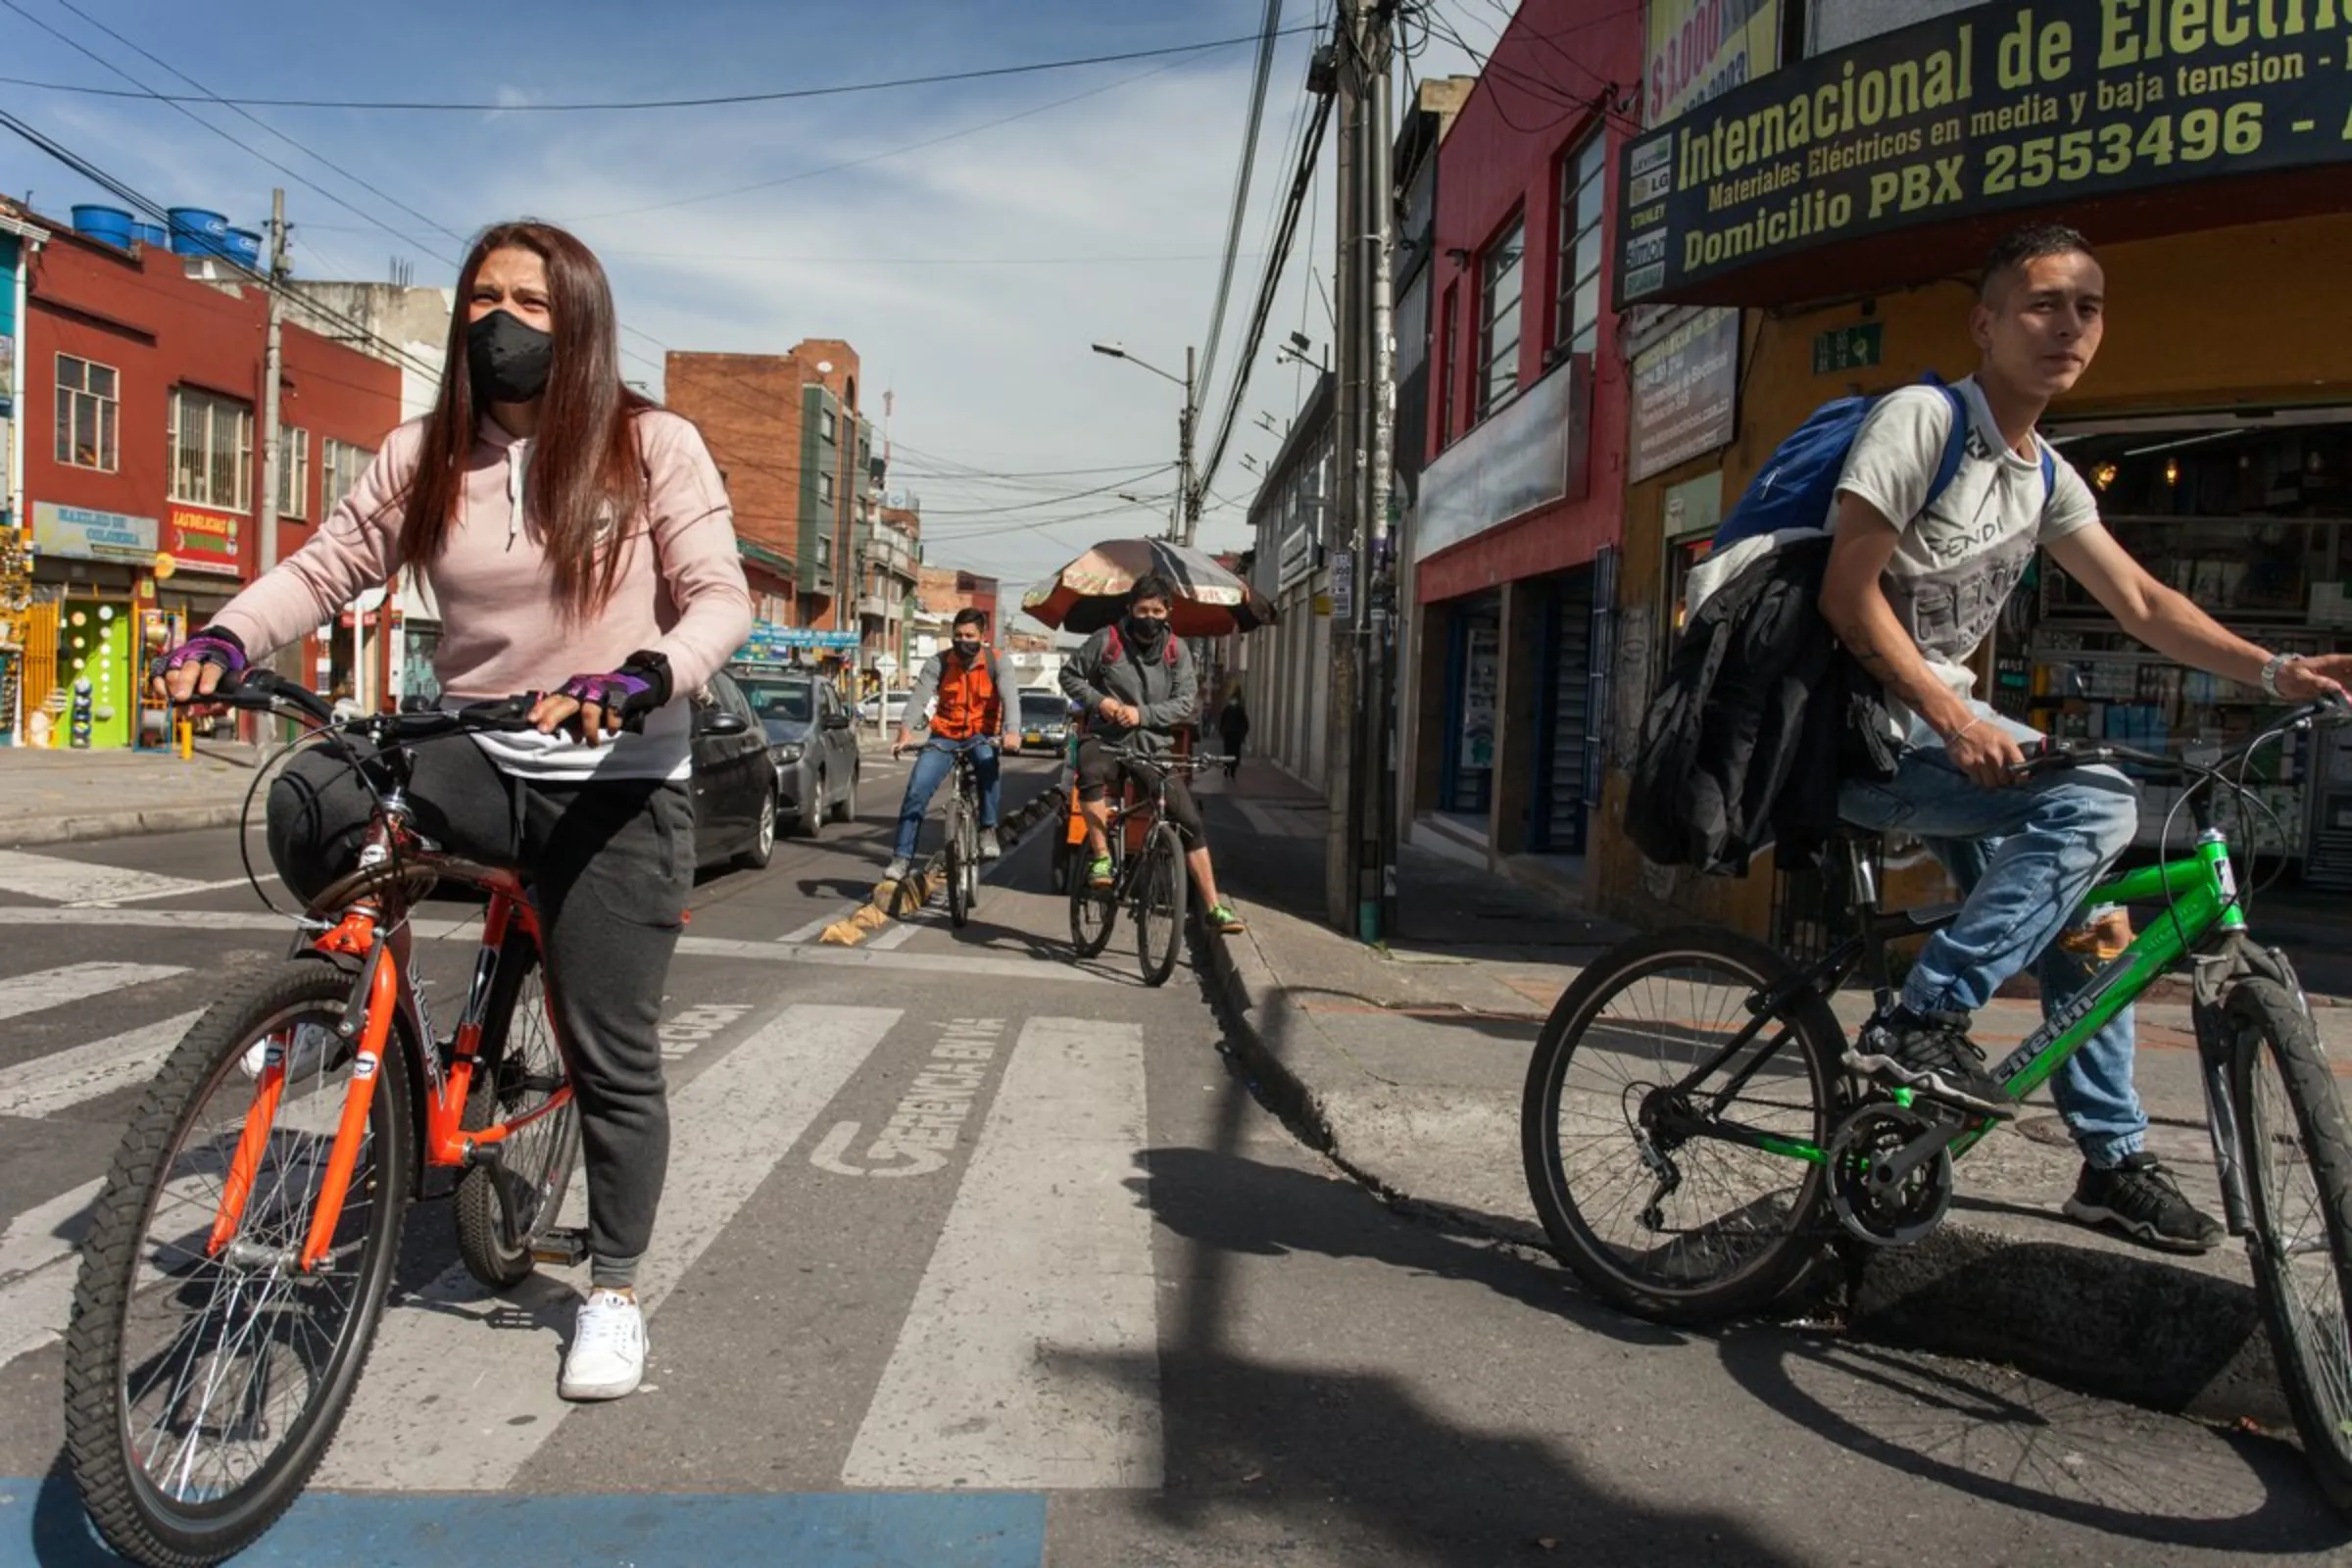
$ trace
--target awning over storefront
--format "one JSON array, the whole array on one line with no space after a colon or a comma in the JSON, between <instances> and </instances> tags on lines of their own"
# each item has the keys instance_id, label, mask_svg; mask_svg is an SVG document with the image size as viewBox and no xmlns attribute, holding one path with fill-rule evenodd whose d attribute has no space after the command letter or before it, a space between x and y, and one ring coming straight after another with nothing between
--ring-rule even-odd
<instances>
[{"instance_id":1,"label":"awning over storefront","mask_svg":"<svg viewBox=\"0 0 2352 1568\"><path fill-rule=\"evenodd\" d=\"M2014 0L1962 10L1788 66L1691 110L1628 149L1619 205L1617 301L1781 305L1969 272L1998 234L2035 217L2061 217L2103 243L2343 211L2352 171L2351 7L2298 0Z\"/></svg>"}]
</instances>

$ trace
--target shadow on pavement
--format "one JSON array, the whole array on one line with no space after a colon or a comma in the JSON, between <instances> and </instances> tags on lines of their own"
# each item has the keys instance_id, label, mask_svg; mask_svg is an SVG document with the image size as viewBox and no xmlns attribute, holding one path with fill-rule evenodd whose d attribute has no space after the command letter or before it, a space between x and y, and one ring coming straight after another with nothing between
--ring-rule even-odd
<instances>
[{"instance_id":1,"label":"shadow on pavement","mask_svg":"<svg viewBox=\"0 0 2352 1568\"><path fill-rule=\"evenodd\" d=\"M2300 1452L2286 1443L2251 1434L2219 1432L2174 1417L2120 1407L2004 1367L1939 1358L1758 1325L1729 1330L1720 1341L1723 1365L1759 1401L1809 1433L1824 1436L1866 1459L1977 1498L2152 1544L2241 1552L2335 1552L2352 1543L2352 1525L2332 1511L2306 1471Z\"/></svg>"}]
</instances>

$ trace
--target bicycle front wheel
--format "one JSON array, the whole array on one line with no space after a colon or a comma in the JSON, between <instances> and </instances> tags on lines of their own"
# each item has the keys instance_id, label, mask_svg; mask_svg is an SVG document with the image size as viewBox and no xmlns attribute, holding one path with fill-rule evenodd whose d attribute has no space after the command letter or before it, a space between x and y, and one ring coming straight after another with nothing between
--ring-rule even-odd
<instances>
[{"instance_id":1,"label":"bicycle front wheel","mask_svg":"<svg viewBox=\"0 0 2352 1568\"><path fill-rule=\"evenodd\" d=\"M1823 1245L1824 1165L1818 1157L1834 1125L1844 1037L1820 997L1804 990L1759 1020L1760 998L1794 973L1786 960L1761 944L1726 931L1685 930L1628 942L1596 961L1554 1004L1531 1058L1523 1098L1523 1155L1531 1198L1557 1255L1597 1295L1623 1311L1676 1325L1710 1322L1760 1308L1787 1289ZM1685 1082L1737 1042L1738 1049L1694 1084Z\"/></svg>"},{"instance_id":2,"label":"bicycle front wheel","mask_svg":"<svg viewBox=\"0 0 2352 1568\"><path fill-rule=\"evenodd\" d=\"M972 841L971 815L959 798L951 804L947 826L945 863L949 909L953 926L963 927L969 919L973 905L971 880L976 847Z\"/></svg>"},{"instance_id":3,"label":"bicycle front wheel","mask_svg":"<svg viewBox=\"0 0 2352 1568\"><path fill-rule=\"evenodd\" d=\"M74 1296L64 1364L67 1450L88 1516L114 1549L143 1564L214 1564L249 1546L291 1504L323 1455L352 1395L388 1298L414 1162L407 1048L396 1031L376 1075L364 1141L326 1257L309 1273L292 1261L310 1229L355 1062L340 1032L354 982L346 971L322 959L299 958L263 973L210 1009L165 1062L129 1127L93 1212ZM209 1244L257 1096L266 1055L285 1063L282 1097L260 1144L238 1228L222 1247Z\"/></svg>"},{"instance_id":4,"label":"bicycle front wheel","mask_svg":"<svg viewBox=\"0 0 2352 1568\"><path fill-rule=\"evenodd\" d=\"M2310 1463L2327 1494L2340 1507L2352 1508L2352 1135L2338 1089L2309 1017L2284 986L2252 978L2234 987L2223 1004L2222 1018L2231 1037L2232 1096L2255 1223L2247 1244L2258 1296L2264 1304L2277 1363Z\"/></svg>"},{"instance_id":5,"label":"bicycle front wheel","mask_svg":"<svg viewBox=\"0 0 2352 1568\"><path fill-rule=\"evenodd\" d=\"M459 1251L469 1274L490 1289L510 1289L534 1271L533 1244L556 1225L580 1147L576 1105L569 1101L506 1137L498 1172L486 1164L471 1167L458 1185L455 1200ZM461 1124L469 1133L531 1115L569 1083L558 1042L537 941L517 927L505 938L489 997L475 1076Z\"/></svg>"},{"instance_id":6,"label":"bicycle front wheel","mask_svg":"<svg viewBox=\"0 0 2352 1568\"><path fill-rule=\"evenodd\" d=\"M1172 972L1181 944L1186 904L1185 870L1178 834L1163 822L1152 829L1146 842L1136 875L1135 920L1139 962L1144 983L1152 988L1164 984Z\"/></svg>"},{"instance_id":7,"label":"bicycle front wheel","mask_svg":"<svg viewBox=\"0 0 2352 1568\"><path fill-rule=\"evenodd\" d=\"M1099 956L1108 944L1115 927L1118 906L1119 858L1115 849L1111 852L1113 863L1112 886L1099 889L1091 884L1089 869L1091 858L1083 845L1073 852L1069 887L1069 922L1072 944L1081 957L1092 958Z\"/></svg>"}]
</instances>

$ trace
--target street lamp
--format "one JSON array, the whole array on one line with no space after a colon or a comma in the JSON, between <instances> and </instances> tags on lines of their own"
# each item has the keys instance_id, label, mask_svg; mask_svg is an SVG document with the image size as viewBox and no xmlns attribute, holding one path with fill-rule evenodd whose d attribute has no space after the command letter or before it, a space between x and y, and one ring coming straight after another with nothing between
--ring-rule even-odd
<instances>
[{"instance_id":1,"label":"street lamp","mask_svg":"<svg viewBox=\"0 0 2352 1568\"><path fill-rule=\"evenodd\" d=\"M1188 546L1192 544L1200 514L1200 497L1194 481L1194 444L1198 411L1195 403L1196 348L1187 346L1186 372L1181 378L1131 354L1121 343L1097 341L1091 345L1095 353L1128 362L1182 388L1184 395L1179 431L1179 482L1171 513L1171 537Z\"/></svg>"}]
</instances>

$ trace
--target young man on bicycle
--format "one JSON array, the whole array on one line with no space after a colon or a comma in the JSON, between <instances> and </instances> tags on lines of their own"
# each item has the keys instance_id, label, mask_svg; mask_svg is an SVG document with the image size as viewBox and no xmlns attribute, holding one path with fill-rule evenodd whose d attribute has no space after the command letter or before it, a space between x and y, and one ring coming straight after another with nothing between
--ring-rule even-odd
<instances>
[{"instance_id":1,"label":"young man on bicycle","mask_svg":"<svg viewBox=\"0 0 2352 1568\"><path fill-rule=\"evenodd\" d=\"M1874 409L1846 456L1821 607L1843 644L1884 687L1900 729L1898 771L1886 781L1849 779L1840 790L1839 814L1860 827L1917 834L1941 860L1967 897L1961 915L1924 944L1895 1006L1867 1023L1845 1060L1850 1069L1929 1094L1981 1116L2009 1116L2015 1109L1966 1032L1970 1017L2011 976L2035 963L2045 1014L2063 1007L2091 978L2088 933L2070 929L2085 892L2133 840L2138 819L2134 787L2114 767L2084 767L2020 776L2023 749L2041 738L1974 698L1968 662L2041 546L2131 633L2167 657L2294 703L2316 698L2352 672L2352 656L2278 657L2227 631L2186 597L2157 582L2101 523L2092 491L2063 459L2046 468L2036 421L2087 369L2103 336L2104 273L2082 235L2061 225L2034 225L2009 236L1991 254L1970 320L1981 366L1954 387L1972 426L1958 471L1931 507L1926 499L1955 417L1951 399L1933 385L1896 390ZM2073 1056L2052 1081L2053 1096L2085 1159L2067 1214L2161 1249L2202 1252L2220 1242L2223 1228L2188 1201L2144 1143L2148 1121L2132 1086L2133 1023L2127 1010Z\"/></svg>"},{"instance_id":2,"label":"young man on bicycle","mask_svg":"<svg viewBox=\"0 0 2352 1568\"><path fill-rule=\"evenodd\" d=\"M1165 578L1150 573L1134 583L1122 620L1094 634L1063 665L1059 677L1064 692L1084 709L1090 724L1076 757L1080 804L1087 825L1090 885L1106 888L1113 880L1106 840L1112 784L1129 772L1131 763L1111 754L1115 748L1158 758L1173 755L1175 729L1193 721L1199 698L1196 665L1183 640L1172 635L1167 621L1175 592ZM1246 929L1237 912L1219 897L1200 809L1181 776L1170 775L1166 781L1165 808L1185 846L1187 860L1212 929L1231 935Z\"/></svg>"},{"instance_id":3,"label":"young man on bicycle","mask_svg":"<svg viewBox=\"0 0 2352 1568\"><path fill-rule=\"evenodd\" d=\"M885 871L885 881L900 881L908 874L929 802L952 768L955 752L970 755L980 786L979 855L984 862L1002 855L998 832L1001 771L997 744L1006 753L1018 753L1017 714L1010 700L1011 687L997 650L983 646L989 621L984 612L968 607L956 612L952 624L952 647L926 661L909 695L901 727L893 745L893 756L916 746L910 727L936 699L929 725L930 743L922 748L908 778L900 815L894 857Z\"/></svg>"}]
</instances>

